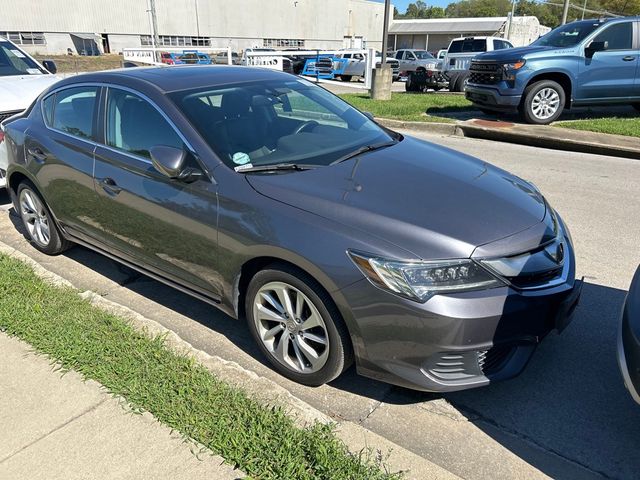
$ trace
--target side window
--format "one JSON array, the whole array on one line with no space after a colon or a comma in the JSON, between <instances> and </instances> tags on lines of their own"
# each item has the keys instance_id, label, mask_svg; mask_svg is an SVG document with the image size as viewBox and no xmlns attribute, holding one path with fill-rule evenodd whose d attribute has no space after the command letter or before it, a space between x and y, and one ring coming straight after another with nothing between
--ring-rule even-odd
<instances>
[{"instance_id":1,"label":"side window","mask_svg":"<svg viewBox=\"0 0 640 480\"><path fill-rule=\"evenodd\" d=\"M110 146L146 158L150 158L150 148L160 145L184 149L184 145L180 137L158 110L145 100L133 94L122 90L110 88L108 93L107 108L106 143Z\"/></svg>"},{"instance_id":2,"label":"side window","mask_svg":"<svg viewBox=\"0 0 640 480\"><path fill-rule=\"evenodd\" d=\"M632 22L621 23L615 24L607 28L595 37L592 41L604 41L608 42L608 50L631 50L633 43L633 31Z\"/></svg>"},{"instance_id":3,"label":"side window","mask_svg":"<svg viewBox=\"0 0 640 480\"><path fill-rule=\"evenodd\" d=\"M396 54L395 58L399 60L401 60L403 56L404 52L402 51L398 51Z\"/></svg>"},{"instance_id":4,"label":"side window","mask_svg":"<svg viewBox=\"0 0 640 480\"><path fill-rule=\"evenodd\" d=\"M56 94L55 93L45 98L42 102L42 107L43 117L47 126L52 126L52 122L53 108Z\"/></svg>"},{"instance_id":5,"label":"side window","mask_svg":"<svg viewBox=\"0 0 640 480\"><path fill-rule=\"evenodd\" d=\"M53 112L51 126L55 129L81 138L94 139L93 131L94 115L96 104L96 100L99 87L75 87L62 90L56 93L53 103Z\"/></svg>"}]
</instances>

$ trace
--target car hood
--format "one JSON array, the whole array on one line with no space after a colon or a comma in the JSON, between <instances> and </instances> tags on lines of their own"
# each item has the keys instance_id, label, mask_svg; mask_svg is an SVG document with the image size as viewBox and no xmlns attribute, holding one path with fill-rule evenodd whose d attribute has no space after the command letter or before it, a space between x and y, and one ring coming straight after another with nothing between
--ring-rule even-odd
<instances>
[{"instance_id":1,"label":"car hood","mask_svg":"<svg viewBox=\"0 0 640 480\"><path fill-rule=\"evenodd\" d=\"M250 174L245 176L256 191L268 197L383 239L411 252L413 257L425 259L469 258L476 247L519 233L543 221L547 206L539 192L524 180L474 158L449 149L407 137L403 141L391 147L368 153L336 165L304 171L273 174Z\"/></svg>"},{"instance_id":2,"label":"car hood","mask_svg":"<svg viewBox=\"0 0 640 480\"><path fill-rule=\"evenodd\" d=\"M528 46L524 47L521 47L497 50L481 54L476 57L476 60L489 61L508 61L520 59L529 55L544 51L554 50L554 47L538 46Z\"/></svg>"},{"instance_id":3,"label":"car hood","mask_svg":"<svg viewBox=\"0 0 640 480\"><path fill-rule=\"evenodd\" d=\"M38 74L40 75L0 76L0 112L19 110L25 110L47 87L62 79L58 76L49 74Z\"/></svg>"}]
</instances>

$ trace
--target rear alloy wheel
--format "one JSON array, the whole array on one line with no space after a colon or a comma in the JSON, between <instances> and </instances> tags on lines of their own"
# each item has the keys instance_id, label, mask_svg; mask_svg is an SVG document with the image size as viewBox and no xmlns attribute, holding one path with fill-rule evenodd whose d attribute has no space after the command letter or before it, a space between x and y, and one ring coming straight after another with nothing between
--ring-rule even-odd
<instances>
[{"instance_id":1,"label":"rear alloy wheel","mask_svg":"<svg viewBox=\"0 0 640 480\"><path fill-rule=\"evenodd\" d=\"M560 84L551 80L542 80L527 87L524 93L524 100L522 106L522 113L524 118L527 123L536 124L548 124L556 120L561 114L564 108L565 102L565 95L564 90Z\"/></svg>"},{"instance_id":2,"label":"rear alloy wheel","mask_svg":"<svg viewBox=\"0 0 640 480\"><path fill-rule=\"evenodd\" d=\"M342 320L325 293L317 294L322 289L309 277L285 266L258 272L251 281L247 293L245 307L249 329L260 348L277 371L288 378L300 383L311 386L319 386L336 378L350 365L352 356L348 334Z\"/></svg>"},{"instance_id":3,"label":"rear alloy wheel","mask_svg":"<svg viewBox=\"0 0 640 480\"><path fill-rule=\"evenodd\" d=\"M62 236L49 210L44 202L31 183L25 182L19 185L17 195L20 214L29 239L36 249L49 255L57 255L68 249L70 245Z\"/></svg>"}]
</instances>

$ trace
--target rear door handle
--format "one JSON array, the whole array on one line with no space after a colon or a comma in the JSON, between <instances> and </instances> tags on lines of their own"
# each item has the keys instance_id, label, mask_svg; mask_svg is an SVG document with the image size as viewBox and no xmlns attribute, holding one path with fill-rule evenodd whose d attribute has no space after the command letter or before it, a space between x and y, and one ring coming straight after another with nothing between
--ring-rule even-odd
<instances>
[{"instance_id":1,"label":"rear door handle","mask_svg":"<svg viewBox=\"0 0 640 480\"><path fill-rule=\"evenodd\" d=\"M626 56L621 59L624 61L634 61L636 57L634 56Z\"/></svg>"},{"instance_id":2,"label":"rear door handle","mask_svg":"<svg viewBox=\"0 0 640 480\"><path fill-rule=\"evenodd\" d=\"M36 147L32 147L27 150L29 156L39 162L43 162L47 160L47 156L41 149Z\"/></svg>"},{"instance_id":3,"label":"rear door handle","mask_svg":"<svg viewBox=\"0 0 640 480\"><path fill-rule=\"evenodd\" d=\"M116 181L111 178L106 178L99 180L99 183L105 192L111 196L115 196L119 194L122 190L122 188L118 187Z\"/></svg>"}]
</instances>

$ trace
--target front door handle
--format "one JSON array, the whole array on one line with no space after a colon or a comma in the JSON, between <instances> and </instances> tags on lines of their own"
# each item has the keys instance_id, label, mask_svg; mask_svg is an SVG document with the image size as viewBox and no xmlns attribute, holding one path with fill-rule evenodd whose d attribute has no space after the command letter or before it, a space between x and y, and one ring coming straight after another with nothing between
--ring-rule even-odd
<instances>
[{"instance_id":1,"label":"front door handle","mask_svg":"<svg viewBox=\"0 0 640 480\"><path fill-rule=\"evenodd\" d=\"M47 160L47 156L40 148L36 147L32 147L27 150L29 156L39 162L43 162Z\"/></svg>"},{"instance_id":2,"label":"front door handle","mask_svg":"<svg viewBox=\"0 0 640 480\"><path fill-rule=\"evenodd\" d=\"M99 183L105 192L111 196L115 196L119 194L122 190L122 188L118 187L116 181L111 178L106 178L99 180Z\"/></svg>"},{"instance_id":3,"label":"front door handle","mask_svg":"<svg viewBox=\"0 0 640 480\"><path fill-rule=\"evenodd\" d=\"M634 61L636 57L634 56L626 56L621 59L624 61Z\"/></svg>"}]
</instances>

